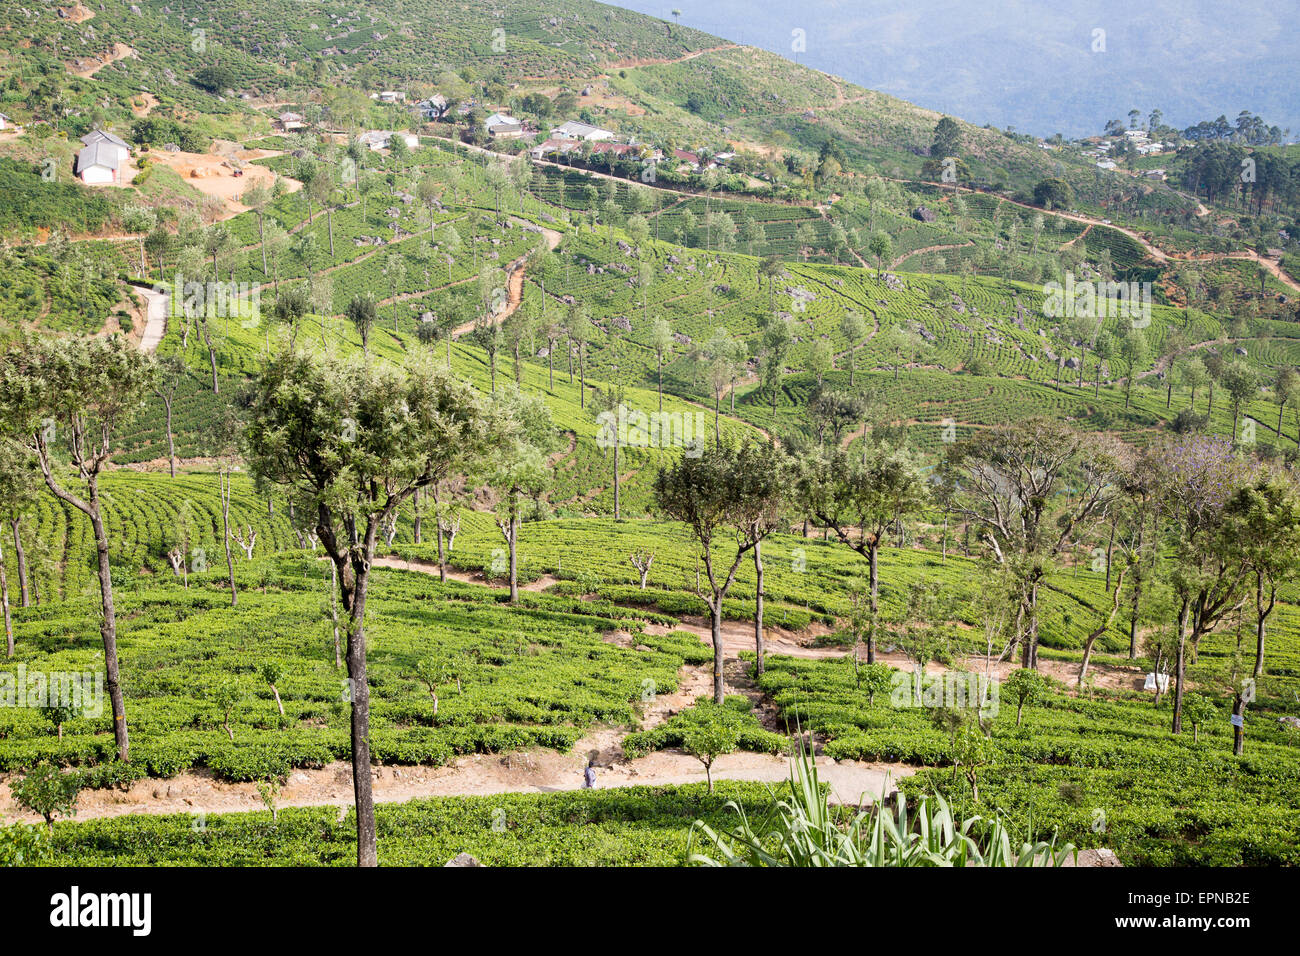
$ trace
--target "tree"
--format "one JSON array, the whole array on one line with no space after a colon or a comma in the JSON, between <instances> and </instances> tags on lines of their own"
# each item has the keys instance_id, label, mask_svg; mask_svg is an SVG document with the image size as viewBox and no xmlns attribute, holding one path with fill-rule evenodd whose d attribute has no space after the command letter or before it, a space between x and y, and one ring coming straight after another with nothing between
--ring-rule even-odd
<instances>
[{"instance_id":1,"label":"tree","mask_svg":"<svg viewBox=\"0 0 1300 956\"><path fill-rule=\"evenodd\" d=\"M736 723L718 704L715 709L692 721L683 734L683 748L698 759L705 767L709 794L713 792L711 769L717 757L734 752L739 744L739 732Z\"/></svg>"},{"instance_id":2,"label":"tree","mask_svg":"<svg viewBox=\"0 0 1300 956\"><path fill-rule=\"evenodd\" d=\"M1295 403L1300 396L1300 375L1294 367L1284 366L1276 372L1273 387L1273 393L1274 399L1278 406L1278 418L1276 432L1280 447L1283 437L1283 416L1287 406ZM1297 432L1297 440L1300 441L1300 432Z\"/></svg>"},{"instance_id":3,"label":"tree","mask_svg":"<svg viewBox=\"0 0 1300 956\"><path fill-rule=\"evenodd\" d=\"M238 454L238 445L242 427L232 406L227 406L219 415L214 427L213 443L218 463L219 494L222 517L222 540L228 571L228 583L231 596L231 607L237 606L238 596L231 545L232 533L230 522L230 510L233 487L234 460Z\"/></svg>"},{"instance_id":4,"label":"tree","mask_svg":"<svg viewBox=\"0 0 1300 956\"><path fill-rule=\"evenodd\" d=\"M368 356L369 334L377 319L377 308L373 295L369 293L361 293L350 300L346 310L346 315L349 321L359 333L363 346L364 353Z\"/></svg>"},{"instance_id":5,"label":"tree","mask_svg":"<svg viewBox=\"0 0 1300 956\"><path fill-rule=\"evenodd\" d=\"M1203 727L1208 726L1218 715L1218 708L1211 698L1202 694L1189 694L1184 703L1184 713L1188 721L1193 726L1194 742L1199 742L1199 730Z\"/></svg>"},{"instance_id":6,"label":"tree","mask_svg":"<svg viewBox=\"0 0 1300 956\"><path fill-rule=\"evenodd\" d=\"M868 250L875 259L877 266L877 278L880 279L885 261L892 260L893 252L892 240L889 235L883 232L876 232L870 238L868 244Z\"/></svg>"},{"instance_id":7,"label":"tree","mask_svg":"<svg viewBox=\"0 0 1300 956\"><path fill-rule=\"evenodd\" d=\"M1105 518L1128 467L1120 448L1111 439L1077 432L1065 424L1042 418L1032 418L1015 423L996 425L950 447L942 468L951 489L952 510L978 529L994 564L1009 571L1018 591L1019 604L1012 644L1022 643L1022 667L1037 667L1039 590L1056 560L1091 523Z\"/></svg>"},{"instance_id":8,"label":"tree","mask_svg":"<svg viewBox=\"0 0 1300 956\"><path fill-rule=\"evenodd\" d=\"M714 650L714 702L721 706L724 695L724 653L721 631L723 605L742 561L755 544L753 530L756 513L767 509L770 503L763 491L772 475L763 473L770 458L761 446L747 445L739 449L720 442L705 449L696 457L684 455L674 464L660 469L653 484L656 508L669 519L683 522L698 543L708 585L707 593L698 582L694 590L710 608L712 641ZM715 561L715 544L720 536L732 532L734 555L725 571Z\"/></svg>"},{"instance_id":9,"label":"tree","mask_svg":"<svg viewBox=\"0 0 1300 956\"><path fill-rule=\"evenodd\" d=\"M663 363L665 355L671 353L674 342L671 326L666 319L658 318L654 321L651 331L651 339L650 344L656 353L658 381L657 387L658 395L658 411L663 412Z\"/></svg>"},{"instance_id":10,"label":"tree","mask_svg":"<svg viewBox=\"0 0 1300 956\"><path fill-rule=\"evenodd\" d=\"M43 760L20 779L10 781L10 787L15 802L22 808L39 815L45 820L49 833L53 833L54 822L57 817L75 816L77 801L84 782L78 771L62 771L51 763Z\"/></svg>"},{"instance_id":11,"label":"tree","mask_svg":"<svg viewBox=\"0 0 1300 956\"><path fill-rule=\"evenodd\" d=\"M117 650L117 631L110 559L110 543L104 522L99 477L112 460L116 430L139 409L154 383L154 361L135 350L122 336L52 340L32 340L10 348L0 361L0 419L17 438L8 439L36 457L47 489L65 505L81 512L90 522L95 540L102 615L101 634L105 656L105 685L111 701L115 742L120 760L129 760L129 745ZM65 488L66 474L55 457L55 442L67 452L70 466L85 494Z\"/></svg>"},{"instance_id":12,"label":"tree","mask_svg":"<svg viewBox=\"0 0 1300 956\"><path fill-rule=\"evenodd\" d=\"M819 389L822 385L825 375L833 369L833 358L834 354L829 342L819 338L811 345L807 354L806 363L809 371L814 375Z\"/></svg>"},{"instance_id":13,"label":"tree","mask_svg":"<svg viewBox=\"0 0 1300 956\"><path fill-rule=\"evenodd\" d=\"M775 281L784 271L784 267L779 257L775 255L768 255L760 261L757 272L759 279L766 278L768 282L769 296L769 310L775 310Z\"/></svg>"},{"instance_id":14,"label":"tree","mask_svg":"<svg viewBox=\"0 0 1300 956\"><path fill-rule=\"evenodd\" d=\"M188 372L183 360L177 356L168 356L158 360L158 379L153 392L163 401L165 413L165 423L169 452L169 467L170 477L175 478L177 462L173 426L173 406L177 392Z\"/></svg>"},{"instance_id":15,"label":"tree","mask_svg":"<svg viewBox=\"0 0 1300 956\"><path fill-rule=\"evenodd\" d=\"M1235 443L1238 439L1237 425L1242 404L1254 395L1259 388L1258 374L1243 361L1235 360L1225 364L1219 377L1220 382L1228 392L1232 403L1233 415L1232 435Z\"/></svg>"},{"instance_id":16,"label":"tree","mask_svg":"<svg viewBox=\"0 0 1300 956\"><path fill-rule=\"evenodd\" d=\"M273 694L280 716L284 718L285 712L278 687L284 676L284 669L282 663L277 660L270 660L262 663L259 670L260 675L270 688Z\"/></svg>"},{"instance_id":17,"label":"tree","mask_svg":"<svg viewBox=\"0 0 1300 956\"><path fill-rule=\"evenodd\" d=\"M1252 677L1262 678L1264 669L1266 624L1277 604L1279 590L1300 578L1300 497L1292 481L1283 474L1261 476L1253 483L1237 490L1225 507L1225 544L1236 543L1249 570L1255 580L1256 651Z\"/></svg>"},{"instance_id":18,"label":"tree","mask_svg":"<svg viewBox=\"0 0 1300 956\"><path fill-rule=\"evenodd\" d=\"M722 394L734 378L738 355L737 343L726 329L721 327L715 330L703 349L703 355L706 365L706 378L709 383L715 402L715 441L720 440L720 403Z\"/></svg>"},{"instance_id":19,"label":"tree","mask_svg":"<svg viewBox=\"0 0 1300 956\"><path fill-rule=\"evenodd\" d=\"M797 484L797 496L801 510L834 532L839 541L868 560L869 583L868 664L875 663L879 607L879 552L888 528L905 517L920 511L927 500L925 484L915 463L902 451L878 444L859 460L841 448L805 460Z\"/></svg>"},{"instance_id":20,"label":"tree","mask_svg":"<svg viewBox=\"0 0 1300 956\"><path fill-rule=\"evenodd\" d=\"M157 214L152 208L136 204L130 204L123 208L121 216L122 227L125 232L136 234L139 246L140 276L148 276L148 270L145 260L145 238L157 225Z\"/></svg>"},{"instance_id":21,"label":"tree","mask_svg":"<svg viewBox=\"0 0 1300 956\"><path fill-rule=\"evenodd\" d=\"M351 706L352 758L360 867L377 865L370 751L370 696L367 673L365 611L371 568L380 531L416 491L447 479L472 461L491 460L512 439L516 426L487 405L466 385L419 357L405 367L373 366L350 359L286 352L272 359L254 384L247 437L249 465L257 481L284 486L296 510L315 516L317 534L337 573L339 597L346 618L347 660Z\"/></svg>"},{"instance_id":22,"label":"tree","mask_svg":"<svg viewBox=\"0 0 1300 956\"><path fill-rule=\"evenodd\" d=\"M0 513L10 525L13 537L21 607L30 606L30 594L26 554L22 543L21 526L24 515L35 501L43 480L35 459L28 449L14 442L0 439ZM3 609L7 658L13 658L15 651L10 606L11 606L3 544L0 541L0 605Z\"/></svg>"},{"instance_id":23,"label":"tree","mask_svg":"<svg viewBox=\"0 0 1300 956\"><path fill-rule=\"evenodd\" d=\"M546 404L540 397L527 395L515 389L505 389L498 402L502 418L518 423L508 445L502 448L487 482L502 494L496 524L508 546L510 603L518 602L517 549L521 512L521 500L524 496L539 499L551 481L552 473L547 463L547 457L557 446L560 437Z\"/></svg>"},{"instance_id":24,"label":"tree","mask_svg":"<svg viewBox=\"0 0 1300 956\"><path fill-rule=\"evenodd\" d=\"M1131 391L1137 367L1147 360L1148 350L1145 338L1141 330L1130 325L1122 328L1115 341L1115 357L1123 364L1125 371L1125 409L1128 409L1131 398Z\"/></svg>"},{"instance_id":25,"label":"tree","mask_svg":"<svg viewBox=\"0 0 1300 956\"><path fill-rule=\"evenodd\" d=\"M1016 704L1017 710L1016 727L1021 726L1024 706L1041 698L1047 693L1049 686L1047 678L1036 670L1021 668L1013 670L1002 682L1001 693L1008 695Z\"/></svg>"},{"instance_id":26,"label":"tree","mask_svg":"<svg viewBox=\"0 0 1300 956\"><path fill-rule=\"evenodd\" d=\"M1210 377L1205 365L1199 358L1194 358L1182 365L1181 377L1182 383L1190 389L1190 402L1189 407L1194 413L1196 392L1210 382Z\"/></svg>"},{"instance_id":27,"label":"tree","mask_svg":"<svg viewBox=\"0 0 1300 956\"><path fill-rule=\"evenodd\" d=\"M1073 190L1069 183L1059 178L1047 178L1040 181L1034 186L1033 193L1034 203L1048 210L1057 209L1070 209L1074 204L1074 195Z\"/></svg>"},{"instance_id":28,"label":"tree","mask_svg":"<svg viewBox=\"0 0 1300 956\"><path fill-rule=\"evenodd\" d=\"M861 313L855 310L847 310L841 323L841 331L848 342L849 372L849 386L853 387L856 365L856 349L868 331L866 322Z\"/></svg>"},{"instance_id":29,"label":"tree","mask_svg":"<svg viewBox=\"0 0 1300 956\"><path fill-rule=\"evenodd\" d=\"M469 335L470 341L484 351L487 357L490 371L491 390L492 394L496 394L497 357L504 343L504 337L501 327L493 321L492 316L480 316L476 321L473 329Z\"/></svg>"},{"instance_id":30,"label":"tree","mask_svg":"<svg viewBox=\"0 0 1300 956\"><path fill-rule=\"evenodd\" d=\"M1187 645L1194 647L1237 607L1250 568L1227 519L1227 504L1248 479L1248 465L1233 455L1231 442L1208 436L1192 436L1165 443L1150 454L1157 478L1163 517L1169 530L1170 570L1168 577L1176 613L1174 656L1174 697L1172 732L1180 733Z\"/></svg>"},{"instance_id":31,"label":"tree","mask_svg":"<svg viewBox=\"0 0 1300 956\"><path fill-rule=\"evenodd\" d=\"M925 688L925 667L932 661L949 664L953 661L953 629L949 622L954 614L953 598L937 579L921 578L910 587L894 622L897 626L894 633L894 640L906 656L914 663L913 684L915 697L922 698Z\"/></svg>"},{"instance_id":32,"label":"tree","mask_svg":"<svg viewBox=\"0 0 1300 956\"><path fill-rule=\"evenodd\" d=\"M961 146L961 131L959 125L952 119L945 116L937 123L934 134L934 140L930 150L930 156L941 159L947 157L956 156Z\"/></svg>"},{"instance_id":33,"label":"tree","mask_svg":"<svg viewBox=\"0 0 1300 956\"><path fill-rule=\"evenodd\" d=\"M793 343L793 337L788 319L779 318L769 322L763 333L761 344L760 376L764 387L769 390L771 398L771 407L775 412L785 370L785 359L789 349Z\"/></svg>"},{"instance_id":34,"label":"tree","mask_svg":"<svg viewBox=\"0 0 1300 956\"><path fill-rule=\"evenodd\" d=\"M399 253L395 252L390 254L385 258L384 273L389 279L392 308L393 329L395 334L399 332L398 323L398 291L407 274L406 259Z\"/></svg>"},{"instance_id":35,"label":"tree","mask_svg":"<svg viewBox=\"0 0 1300 956\"><path fill-rule=\"evenodd\" d=\"M307 290L300 285L288 285L277 294L272 311L272 317L276 324L285 326L288 331L288 342L291 349L296 346L296 339L302 320L311 308ZM267 337L267 352L270 353L270 334L268 328Z\"/></svg>"}]
</instances>

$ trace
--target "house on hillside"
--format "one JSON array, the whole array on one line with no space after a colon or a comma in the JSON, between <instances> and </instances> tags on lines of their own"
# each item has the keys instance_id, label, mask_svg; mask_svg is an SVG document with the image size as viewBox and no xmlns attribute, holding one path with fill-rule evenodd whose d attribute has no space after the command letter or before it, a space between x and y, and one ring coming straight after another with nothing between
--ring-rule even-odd
<instances>
[{"instance_id":1,"label":"house on hillside","mask_svg":"<svg viewBox=\"0 0 1300 956\"><path fill-rule=\"evenodd\" d=\"M86 185L100 185L115 184L119 182L121 165L125 162L127 153L120 151L107 141L97 141L79 151L76 160L76 174Z\"/></svg>"},{"instance_id":2,"label":"house on hillside","mask_svg":"<svg viewBox=\"0 0 1300 956\"><path fill-rule=\"evenodd\" d=\"M372 130L362 133L357 137L357 141L373 151L390 148L392 141L394 137L400 138L410 150L418 149L418 138L415 134L408 132L397 132L382 130Z\"/></svg>"},{"instance_id":3,"label":"house on hillside","mask_svg":"<svg viewBox=\"0 0 1300 956\"><path fill-rule=\"evenodd\" d=\"M447 99L440 94L435 94L420 102L414 107L424 121L431 122L441 118L447 110Z\"/></svg>"},{"instance_id":4,"label":"house on hillside","mask_svg":"<svg viewBox=\"0 0 1300 956\"><path fill-rule=\"evenodd\" d=\"M305 123L303 115L292 111L279 113L273 125L282 132L289 133L305 128Z\"/></svg>"},{"instance_id":5,"label":"house on hillside","mask_svg":"<svg viewBox=\"0 0 1300 956\"><path fill-rule=\"evenodd\" d=\"M494 138L506 139L517 138L523 134L523 127L520 121L507 115L498 112L492 114L485 119L484 125L488 135Z\"/></svg>"},{"instance_id":6,"label":"house on hillside","mask_svg":"<svg viewBox=\"0 0 1300 956\"><path fill-rule=\"evenodd\" d=\"M80 138L83 145L87 147L104 144L108 150L117 154L119 164L123 162L128 158L130 151L129 144L112 133L97 128Z\"/></svg>"},{"instance_id":7,"label":"house on hillside","mask_svg":"<svg viewBox=\"0 0 1300 956\"><path fill-rule=\"evenodd\" d=\"M672 156L682 164L688 167L693 172L700 170L700 158L697 153L680 149L672 149Z\"/></svg>"},{"instance_id":8,"label":"house on hillside","mask_svg":"<svg viewBox=\"0 0 1300 956\"><path fill-rule=\"evenodd\" d=\"M11 118L0 112L0 131L7 129L12 123Z\"/></svg>"},{"instance_id":9,"label":"house on hillside","mask_svg":"<svg viewBox=\"0 0 1300 956\"><path fill-rule=\"evenodd\" d=\"M530 148L528 153L533 160L542 160L551 155L563 156L572 151L579 149L581 145L578 140L552 137Z\"/></svg>"},{"instance_id":10,"label":"house on hillside","mask_svg":"<svg viewBox=\"0 0 1300 956\"><path fill-rule=\"evenodd\" d=\"M609 154L613 154L620 158L636 158L641 156L643 147L636 144L601 141L591 145L590 152L593 157L602 156Z\"/></svg>"},{"instance_id":11,"label":"house on hillside","mask_svg":"<svg viewBox=\"0 0 1300 956\"><path fill-rule=\"evenodd\" d=\"M401 91L381 91L376 93L371 93L371 99L375 99L382 103L398 103L405 102L406 94Z\"/></svg>"},{"instance_id":12,"label":"house on hillside","mask_svg":"<svg viewBox=\"0 0 1300 956\"><path fill-rule=\"evenodd\" d=\"M612 131L585 123L571 120L564 123L551 131L551 137L561 139L574 139L582 141L593 141L613 140L617 135Z\"/></svg>"},{"instance_id":13,"label":"house on hillside","mask_svg":"<svg viewBox=\"0 0 1300 956\"><path fill-rule=\"evenodd\" d=\"M1105 160L1097 162L1095 165L1098 169L1109 170L1113 170L1117 168L1117 164L1111 160Z\"/></svg>"}]
</instances>

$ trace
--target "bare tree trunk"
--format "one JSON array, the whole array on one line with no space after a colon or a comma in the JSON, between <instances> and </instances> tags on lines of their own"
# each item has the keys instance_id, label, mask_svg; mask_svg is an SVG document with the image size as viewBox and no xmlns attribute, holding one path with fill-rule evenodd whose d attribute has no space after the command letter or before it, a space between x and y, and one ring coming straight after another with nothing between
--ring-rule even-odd
<instances>
[{"instance_id":1,"label":"bare tree trunk","mask_svg":"<svg viewBox=\"0 0 1300 956\"><path fill-rule=\"evenodd\" d=\"M22 543L20 530L21 518L12 518L10 522L12 527L20 592L20 606L24 608L30 606L28 572L25 553Z\"/></svg>"},{"instance_id":2,"label":"bare tree trunk","mask_svg":"<svg viewBox=\"0 0 1300 956\"><path fill-rule=\"evenodd\" d=\"M338 585L337 567L331 559L330 563L331 581L330 607L333 628L334 648L334 665L336 669L342 666L341 654L339 620L337 599Z\"/></svg>"},{"instance_id":3,"label":"bare tree trunk","mask_svg":"<svg viewBox=\"0 0 1300 956\"><path fill-rule=\"evenodd\" d=\"M343 608L348 616L347 650L346 654L351 702L352 767L357 828L357 866L362 867L378 867L369 734L370 725L369 696L364 626L364 616L369 567L365 561L360 571L346 562L340 571ZM367 539L373 538L375 531L371 527L367 532Z\"/></svg>"},{"instance_id":4,"label":"bare tree trunk","mask_svg":"<svg viewBox=\"0 0 1300 956\"><path fill-rule=\"evenodd\" d=\"M764 571L761 553L761 539L756 537L754 548L754 560L756 579L755 641L756 645L756 674L761 677L764 672L764 626L763 622L764 604Z\"/></svg>"},{"instance_id":5,"label":"bare tree trunk","mask_svg":"<svg viewBox=\"0 0 1300 956\"><path fill-rule=\"evenodd\" d=\"M1175 734L1181 733L1182 725L1183 677L1184 671L1188 601L1185 597L1181 602L1177 628L1177 639L1175 665L1174 703L1171 730Z\"/></svg>"},{"instance_id":6,"label":"bare tree trunk","mask_svg":"<svg viewBox=\"0 0 1300 956\"><path fill-rule=\"evenodd\" d=\"M876 534L868 550L869 566L869 623L867 641L867 664L876 664L876 650L877 646L876 631L878 612L879 578L878 565L879 535Z\"/></svg>"},{"instance_id":7,"label":"bare tree trunk","mask_svg":"<svg viewBox=\"0 0 1300 956\"><path fill-rule=\"evenodd\" d=\"M0 544L0 608L2 608L6 642L6 657L11 659L15 653L15 643L11 617L8 584L3 549Z\"/></svg>"},{"instance_id":8,"label":"bare tree trunk","mask_svg":"<svg viewBox=\"0 0 1300 956\"><path fill-rule=\"evenodd\" d=\"M223 542L228 570L228 577L232 607L237 606L238 596L234 573L232 552L230 545L231 536L229 522L232 477L224 464L219 472L220 489L223 525Z\"/></svg>"},{"instance_id":9,"label":"bare tree trunk","mask_svg":"<svg viewBox=\"0 0 1300 956\"><path fill-rule=\"evenodd\" d=\"M1234 696L1232 713L1234 717L1239 719L1233 722L1233 752L1235 756L1242 756L1244 748L1244 720L1245 700L1241 694L1237 692Z\"/></svg>"},{"instance_id":10,"label":"bare tree trunk","mask_svg":"<svg viewBox=\"0 0 1300 956\"><path fill-rule=\"evenodd\" d=\"M109 694L113 718L115 742L120 760L129 761L129 740L120 677L116 638L116 619L112 588L109 543L100 511L97 481L97 476L92 475L88 481L90 496L88 517L91 521L96 541L98 573L101 590L102 612L101 633L105 651L105 685Z\"/></svg>"},{"instance_id":11,"label":"bare tree trunk","mask_svg":"<svg viewBox=\"0 0 1300 956\"><path fill-rule=\"evenodd\" d=\"M717 595L709 604L711 613L711 635L714 653L713 681L714 703L720 707L724 704L724 652L721 632L723 599L721 595Z\"/></svg>"},{"instance_id":12,"label":"bare tree trunk","mask_svg":"<svg viewBox=\"0 0 1300 956\"><path fill-rule=\"evenodd\" d=\"M444 549L444 541L442 517L439 511L439 501L436 484L433 489L435 523L437 531L437 544L439 575L441 583L446 583L446 557Z\"/></svg>"}]
</instances>

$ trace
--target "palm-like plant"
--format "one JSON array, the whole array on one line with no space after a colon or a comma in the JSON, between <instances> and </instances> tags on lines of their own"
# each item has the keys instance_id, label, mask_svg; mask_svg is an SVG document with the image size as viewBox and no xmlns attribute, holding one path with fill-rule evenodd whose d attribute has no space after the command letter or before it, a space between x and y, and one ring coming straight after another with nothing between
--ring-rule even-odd
<instances>
[{"instance_id":1,"label":"palm-like plant","mask_svg":"<svg viewBox=\"0 0 1300 956\"><path fill-rule=\"evenodd\" d=\"M895 812L889 809L883 795L878 807L859 811L849 820L842 823L819 780L814 759L801 746L797 756L792 757L788 796L778 798L774 792L772 806L763 820L753 823L740 805L730 800L726 806L738 815L737 825L721 833L699 820L693 825L687 849L688 863L705 866L861 866L865 867L962 866L996 867L1059 866L1075 852L1072 844L1057 848L1056 840L1024 843L1014 850L1010 834L1002 820L973 816L958 823L944 797L923 798L911 817L901 796ZM712 847L712 853L697 850L697 834Z\"/></svg>"}]
</instances>

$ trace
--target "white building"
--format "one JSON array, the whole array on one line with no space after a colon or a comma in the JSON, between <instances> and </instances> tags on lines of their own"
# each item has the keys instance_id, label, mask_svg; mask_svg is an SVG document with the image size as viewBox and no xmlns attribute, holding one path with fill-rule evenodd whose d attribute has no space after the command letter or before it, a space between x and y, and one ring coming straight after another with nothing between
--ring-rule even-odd
<instances>
[{"instance_id":1,"label":"white building","mask_svg":"<svg viewBox=\"0 0 1300 956\"><path fill-rule=\"evenodd\" d=\"M435 94L427 99L419 102L415 108L424 120L431 121L438 119L447 111L447 99L440 94Z\"/></svg>"},{"instance_id":2,"label":"white building","mask_svg":"<svg viewBox=\"0 0 1300 956\"><path fill-rule=\"evenodd\" d=\"M418 149L418 138L415 134L407 132L398 132L379 130L373 130L360 134L357 138L358 142L368 147L373 151L389 148L393 137L399 137L410 150Z\"/></svg>"},{"instance_id":3,"label":"white building","mask_svg":"<svg viewBox=\"0 0 1300 956\"><path fill-rule=\"evenodd\" d=\"M77 153L76 172L84 184L93 185L117 184L119 180L120 167L125 158L112 144L105 142L97 142L87 146Z\"/></svg>"},{"instance_id":4,"label":"white building","mask_svg":"<svg viewBox=\"0 0 1300 956\"><path fill-rule=\"evenodd\" d=\"M551 137L558 139L574 139L582 141L597 141L614 139L616 134L612 131L578 121L568 121L551 131Z\"/></svg>"},{"instance_id":5,"label":"white building","mask_svg":"<svg viewBox=\"0 0 1300 956\"><path fill-rule=\"evenodd\" d=\"M107 151L115 154L119 165L128 159L130 151L130 147L125 141L113 134L99 129L94 129L79 140L87 147L103 145Z\"/></svg>"},{"instance_id":6,"label":"white building","mask_svg":"<svg viewBox=\"0 0 1300 956\"><path fill-rule=\"evenodd\" d=\"M489 115L484 122L487 133L494 138L515 138L522 135L523 130L521 121L499 112Z\"/></svg>"}]
</instances>

